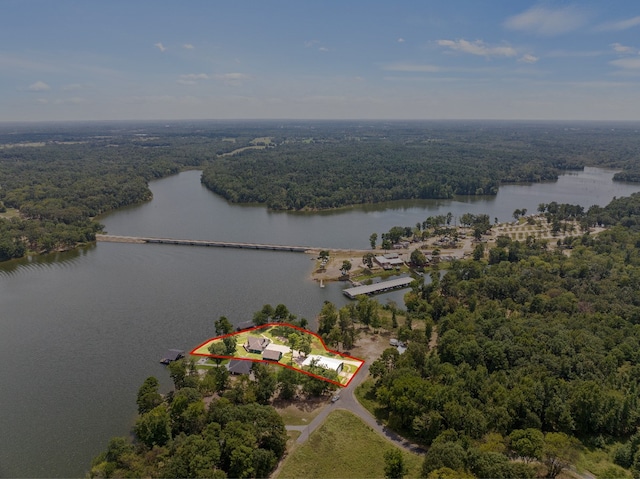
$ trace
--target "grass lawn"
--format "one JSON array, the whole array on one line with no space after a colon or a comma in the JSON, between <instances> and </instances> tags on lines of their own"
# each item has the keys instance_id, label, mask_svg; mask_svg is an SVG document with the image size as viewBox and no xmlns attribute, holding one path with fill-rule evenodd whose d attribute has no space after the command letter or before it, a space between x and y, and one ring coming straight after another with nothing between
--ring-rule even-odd
<instances>
[{"instance_id":1,"label":"grass lawn","mask_svg":"<svg viewBox=\"0 0 640 479\"><path fill-rule=\"evenodd\" d=\"M576 465L578 471L586 470L598 477L631 478L631 473L614 464L611 458L613 449L619 444L615 444L605 448L605 450L593 448L586 448L581 452L581 456Z\"/></svg>"},{"instance_id":2,"label":"grass lawn","mask_svg":"<svg viewBox=\"0 0 640 479\"><path fill-rule=\"evenodd\" d=\"M7 208L5 213L0 213L0 218L10 219L11 218L18 218L19 216L19 212L17 209L11 208Z\"/></svg>"},{"instance_id":3,"label":"grass lawn","mask_svg":"<svg viewBox=\"0 0 640 479\"><path fill-rule=\"evenodd\" d=\"M330 414L324 424L310 436L306 443L298 447L291 455L286 458L278 476L279 479L298 478L365 478L384 477L384 451L397 447L375 432L357 417L347 411L337 410ZM408 467L407 477L419 477L423 459L420 455L403 451L404 462Z\"/></svg>"},{"instance_id":4,"label":"grass lawn","mask_svg":"<svg viewBox=\"0 0 640 479\"><path fill-rule=\"evenodd\" d=\"M315 404L307 404L306 402L298 403L294 402L285 407L277 407L278 414L282 417L285 425L308 425L323 409L327 402L319 402Z\"/></svg>"}]
</instances>

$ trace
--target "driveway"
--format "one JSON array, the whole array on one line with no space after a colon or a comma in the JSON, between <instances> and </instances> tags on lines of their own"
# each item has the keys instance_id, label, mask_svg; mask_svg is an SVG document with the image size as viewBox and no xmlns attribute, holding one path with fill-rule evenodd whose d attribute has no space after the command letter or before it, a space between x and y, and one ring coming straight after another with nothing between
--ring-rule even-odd
<instances>
[{"instance_id":1,"label":"driveway","mask_svg":"<svg viewBox=\"0 0 640 479\"><path fill-rule=\"evenodd\" d=\"M351 382L348 387L343 388L339 391L340 399L326 406L313 420L309 425L303 426L287 426L287 430L297 430L302 432L297 440L297 444L302 444L309 438L310 434L320 426L331 412L337 409L347 410L360 418L375 431L398 446L408 451L416 453L422 453L427 452L422 447L407 440L384 426L361 405L354 396L354 392L358 385L361 384L368 375L369 367L369 362L366 362L356 376Z\"/></svg>"}]
</instances>

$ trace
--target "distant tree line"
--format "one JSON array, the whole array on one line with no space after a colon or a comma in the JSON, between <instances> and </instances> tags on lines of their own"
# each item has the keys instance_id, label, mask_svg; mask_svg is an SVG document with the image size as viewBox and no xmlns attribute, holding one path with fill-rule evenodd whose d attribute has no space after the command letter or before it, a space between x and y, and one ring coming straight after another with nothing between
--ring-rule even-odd
<instances>
[{"instance_id":1,"label":"distant tree line","mask_svg":"<svg viewBox=\"0 0 640 479\"><path fill-rule=\"evenodd\" d=\"M185 168L204 168L202 182L213 191L236 203L258 202L278 210L314 210L403 199L450 198L454 195L492 195L505 182L554 180L561 171L591 165L621 168L615 179L634 181L640 177L638 138L631 127L620 125L613 131L605 125L585 125L459 122L372 122L355 124L350 122L187 122L172 124L100 124L28 126L3 126L0 134L0 261L23 256L28 251L38 253L70 248L93 239L101 227L94 218L109 211L151 199L148 181L174 174ZM270 149L244 149L259 137L270 137Z\"/></svg>"},{"instance_id":2,"label":"distant tree line","mask_svg":"<svg viewBox=\"0 0 640 479\"><path fill-rule=\"evenodd\" d=\"M368 131L357 128L332 128L330 124L315 128L313 142L294 137L269 150L248 150L232 157L220 158L210 164L203 172L202 181L208 188L235 203L262 203L275 210L315 210L404 199L427 199L450 198L454 195L495 195L501 184L515 182L535 182L556 179L562 170L581 169L586 165L615 167L625 169L614 178L633 182L640 177L638 162L639 139L630 126L613 131L603 126L569 128L565 125L537 124L444 124L400 124Z\"/></svg>"}]
</instances>

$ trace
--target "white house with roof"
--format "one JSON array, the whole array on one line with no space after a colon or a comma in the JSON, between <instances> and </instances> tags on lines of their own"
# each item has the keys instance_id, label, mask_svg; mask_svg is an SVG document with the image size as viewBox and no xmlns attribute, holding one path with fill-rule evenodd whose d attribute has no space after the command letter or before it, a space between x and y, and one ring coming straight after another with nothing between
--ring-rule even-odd
<instances>
[{"instance_id":1,"label":"white house with roof","mask_svg":"<svg viewBox=\"0 0 640 479\"><path fill-rule=\"evenodd\" d=\"M339 374L342 370L344 366L344 362L340 359L327 357L319 355L309 355L302 364L302 366L311 366L314 364L325 369L334 371Z\"/></svg>"}]
</instances>

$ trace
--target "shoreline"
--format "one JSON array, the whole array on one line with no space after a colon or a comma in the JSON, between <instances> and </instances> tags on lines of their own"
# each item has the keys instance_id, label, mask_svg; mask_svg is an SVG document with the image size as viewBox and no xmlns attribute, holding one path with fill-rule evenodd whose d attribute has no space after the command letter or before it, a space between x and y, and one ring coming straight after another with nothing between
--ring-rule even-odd
<instances>
[{"instance_id":1,"label":"shoreline","mask_svg":"<svg viewBox=\"0 0 640 479\"><path fill-rule=\"evenodd\" d=\"M548 248L553 249L557 247L557 241L570 237L580 236L584 234L595 235L605 230L605 227L593 227L584 233L579 232L575 224L569 223L575 227L575 234L567 233L561 233L553 236L550 231L550 227L542 215L532 215L533 219L541 224L530 224L526 221L517 223L501 223L493 226L489 234L485 235L479 243L472 237L470 228L457 226L458 233L464 237L455 248L446 248L434 243L438 241L439 237L431 237L426 240L413 243L407 248L386 250L380 248L372 249L327 249L330 253L329 260L323 268L317 256L321 249L311 249L305 253L316 256L314 266L309 278L316 282L324 282L347 281L351 278L363 274L366 268L362 261L365 254L371 253L377 256L396 252L407 265L412 251L418 249L429 255L433 250L438 249L440 258L450 258L461 259L471 256L477 244L484 244L486 256L488 248L494 247L498 236L508 236L514 241L525 241L527 237L531 236L538 240L547 241ZM340 270L344 260L350 260L352 267L347 276L343 276ZM371 270L374 274L386 271L382 267L375 263ZM565 250L569 255L570 250Z\"/></svg>"}]
</instances>

